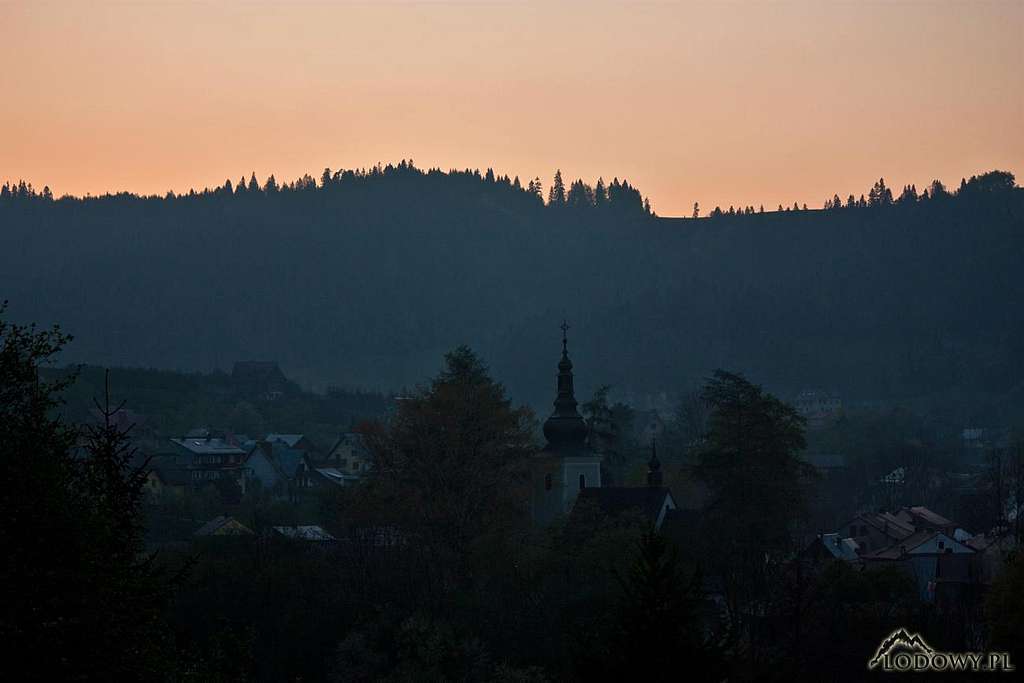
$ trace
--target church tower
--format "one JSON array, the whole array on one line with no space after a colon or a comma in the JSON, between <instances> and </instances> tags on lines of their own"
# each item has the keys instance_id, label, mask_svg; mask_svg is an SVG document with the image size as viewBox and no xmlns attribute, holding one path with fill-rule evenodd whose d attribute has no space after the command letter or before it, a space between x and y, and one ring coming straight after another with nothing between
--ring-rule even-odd
<instances>
[{"instance_id":1,"label":"church tower","mask_svg":"<svg viewBox=\"0 0 1024 683\"><path fill-rule=\"evenodd\" d=\"M547 443L534 459L532 470L532 512L535 523L545 524L571 511L580 491L601 486L600 457L587 446L588 426L578 412L574 391L572 365L567 348L567 323L562 323L562 356L558 364L557 389L553 412L543 425L543 432Z\"/></svg>"}]
</instances>

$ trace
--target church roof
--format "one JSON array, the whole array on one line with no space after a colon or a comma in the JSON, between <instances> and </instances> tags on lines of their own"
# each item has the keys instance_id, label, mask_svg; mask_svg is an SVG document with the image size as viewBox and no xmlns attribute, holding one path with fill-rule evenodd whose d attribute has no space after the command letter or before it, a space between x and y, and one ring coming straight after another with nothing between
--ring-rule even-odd
<instances>
[{"instance_id":1,"label":"church roof","mask_svg":"<svg viewBox=\"0 0 1024 683\"><path fill-rule=\"evenodd\" d=\"M638 511L653 524L656 523L671 495L670 489L663 487L601 487L599 488L586 488L580 491L577 502L591 501L604 514L610 517L620 516L630 511Z\"/></svg>"}]
</instances>

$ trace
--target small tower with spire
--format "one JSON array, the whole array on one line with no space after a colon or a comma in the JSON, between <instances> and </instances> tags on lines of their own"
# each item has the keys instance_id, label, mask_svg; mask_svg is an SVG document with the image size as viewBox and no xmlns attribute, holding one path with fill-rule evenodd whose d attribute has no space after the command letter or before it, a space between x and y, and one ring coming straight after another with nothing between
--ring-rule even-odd
<instances>
[{"instance_id":1,"label":"small tower with spire","mask_svg":"<svg viewBox=\"0 0 1024 683\"><path fill-rule=\"evenodd\" d=\"M534 520L539 523L547 523L571 510L581 489L601 487L600 456L591 450L587 444L588 426L578 411L574 390L573 364L569 356L567 333L570 328L567 322L562 321L562 352L558 367L556 395L553 405L554 409L543 425L543 432L547 443L535 459L533 470L534 478L532 506Z\"/></svg>"},{"instance_id":2,"label":"small tower with spire","mask_svg":"<svg viewBox=\"0 0 1024 683\"><path fill-rule=\"evenodd\" d=\"M651 457L648 463L647 483L649 487L661 487L663 483L663 475L661 469L661 464L657 456L656 443L656 438L652 438L651 453Z\"/></svg>"}]
</instances>

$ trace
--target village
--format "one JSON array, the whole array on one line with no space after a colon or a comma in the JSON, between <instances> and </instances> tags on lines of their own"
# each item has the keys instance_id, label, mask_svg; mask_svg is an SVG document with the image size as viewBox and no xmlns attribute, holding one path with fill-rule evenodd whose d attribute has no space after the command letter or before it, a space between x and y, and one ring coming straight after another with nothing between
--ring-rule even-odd
<instances>
[{"instance_id":1,"label":"village","mask_svg":"<svg viewBox=\"0 0 1024 683\"><path fill-rule=\"evenodd\" d=\"M874 479L856 498L849 496L849 464L842 454L813 452L802 456L811 471L812 515L795 533L799 543L787 557L778 558L777 571L819 575L836 562L859 572L894 570L909 578L922 604L932 605L937 614L969 615L968 621L978 621L986 592L1019 542L1021 528L1017 513L1022 477L1005 430L968 428L961 433L960 471L939 473L909 461ZM329 444L318 443L303 433L242 434L228 428L197 427L179 436L150 436L145 461L152 548L201 546L267 536L348 557L357 537L385 555L402 552L404 532L398 527L335 528L322 516L323 500L354 495L374 477L377 464L365 427L338 434ZM678 429L671 410L634 411L627 440L621 437L608 406L600 406L584 419L577 406L573 369L564 328L553 411L543 424L544 446L530 457L526 496L533 525L573 525L575 519L601 520L596 528L628 522L658 532L688 558L703 543L702 509L708 504L708 491L686 474L688 466L678 455ZM834 393L807 389L792 400L811 437L844 417L843 401ZM233 375L248 393L270 402L280 399L290 385L275 363L236 363ZM710 632L727 619L730 599L722 585L710 579L703 585L705 628ZM982 528L948 518L952 511L978 505L979 496L993 510ZM625 441L632 443L632 462L613 473L611 465ZM139 416L123 410L115 416L126 424Z\"/></svg>"}]
</instances>

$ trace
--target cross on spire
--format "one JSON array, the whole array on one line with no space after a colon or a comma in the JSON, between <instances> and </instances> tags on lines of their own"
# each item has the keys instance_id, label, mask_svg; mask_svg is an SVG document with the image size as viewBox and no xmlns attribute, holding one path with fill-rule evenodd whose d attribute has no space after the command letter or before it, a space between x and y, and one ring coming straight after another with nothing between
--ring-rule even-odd
<instances>
[{"instance_id":1,"label":"cross on spire","mask_svg":"<svg viewBox=\"0 0 1024 683\"><path fill-rule=\"evenodd\" d=\"M570 327L565 319L563 319L563 323L560 327L563 332L563 340L562 338L563 346L563 352L567 351L567 332Z\"/></svg>"}]
</instances>

